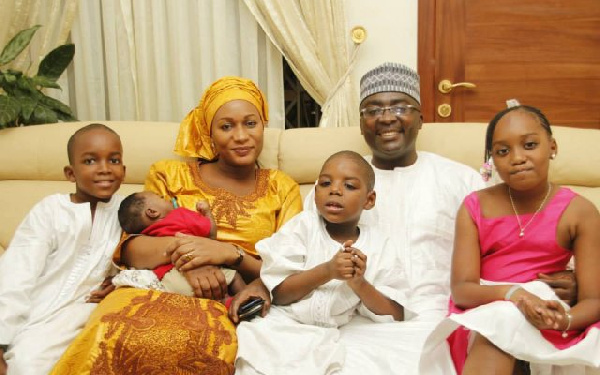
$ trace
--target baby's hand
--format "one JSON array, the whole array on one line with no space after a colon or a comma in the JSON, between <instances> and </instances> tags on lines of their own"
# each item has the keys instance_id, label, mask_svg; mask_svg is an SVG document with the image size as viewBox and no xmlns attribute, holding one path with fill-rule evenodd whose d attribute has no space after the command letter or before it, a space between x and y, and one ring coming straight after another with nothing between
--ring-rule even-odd
<instances>
[{"instance_id":1,"label":"baby's hand","mask_svg":"<svg viewBox=\"0 0 600 375\"><path fill-rule=\"evenodd\" d=\"M201 214L204 216L209 219L211 225L209 234L209 238L212 239L216 239L217 231L217 226L211 211L209 203L205 200L201 200L196 203L196 210Z\"/></svg>"}]
</instances>

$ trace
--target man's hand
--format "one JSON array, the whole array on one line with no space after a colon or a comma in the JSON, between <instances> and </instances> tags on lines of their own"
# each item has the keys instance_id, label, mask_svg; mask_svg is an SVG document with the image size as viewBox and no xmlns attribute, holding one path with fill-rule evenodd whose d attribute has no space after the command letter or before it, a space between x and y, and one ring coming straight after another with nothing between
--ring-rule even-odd
<instances>
[{"instance_id":1,"label":"man's hand","mask_svg":"<svg viewBox=\"0 0 600 375\"><path fill-rule=\"evenodd\" d=\"M259 278L249 284L241 291L234 296L229 308L228 314L231 320L235 323L239 323L239 319L238 312L241 305L250 300L255 299L263 299L265 302L262 309L261 316L264 317L267 313L271 305L271 301L270 294L268 290Z\"/></svg>"},{"instance_id":2,"label":"man's hand","mask_svg":"<svg viewBox=\"0 0 600 375\"><path fill-rule=\"evenodd\" d=\"M570 306L574 306L577 302L577 283L575 277L574 272L570 271L562 271L551 274L546 274L542 273L538 274L538 280L543 282L550 286L561 300L566 301Z\"/></svg>"},{"instance_id":3,"label":"man's hand","mask_svg":"<svg viewBox=\"0 0 600 375\"><path fill-rule=\"evenodd\" d=\"M102 301L107 295L114 291L116 287L112 284L112 280L113 276L110 276L105 278L105 279L97 290L92 291L88 297L87 296L86 302L91 303L98 303ZM1 375L1 371L0 374Z\"/></svg>"},{"instance_id":4,"label":"man's hand","mask_svg":"<svg viewBox=\"0 0 600 375\"><path fill-rule=\"evenodd\" d=\"M192 287L196 296L197 297L217 300L221 300L227 293L227 283L220 267L209 265L183 272L184 275L188 282Z\"/></svg>"}]
</instances>

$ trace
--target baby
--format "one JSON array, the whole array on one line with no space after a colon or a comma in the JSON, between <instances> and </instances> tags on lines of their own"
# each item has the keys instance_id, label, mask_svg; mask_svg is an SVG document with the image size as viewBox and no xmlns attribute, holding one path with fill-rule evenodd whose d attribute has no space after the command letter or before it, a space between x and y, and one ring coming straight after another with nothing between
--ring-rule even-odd
<instances>
[{"instance_id":1,"label":"baby","mask_svg":"<svg viewBox=\"0 0 600 375\"><path fill-rule=\"evenodd\" d=\"M146 191L129 195L122 201L118 213L119 221L123 230L129 234L138 234L152 236L174 236L177 232L200 237L216 238L216 226L206 202L199 202L197 206L200 213L184 208L178 208L175 198L170 202L163 199L155 193ZM194 291L185 278L170 262L154 268L151 273L140 270L129 270L123 271L112 281L116 285L125 285L148 289L156 289L190 296L194 296ZM244 288L244 281L235 270L223 267L222 271L232 294Z\"/></svg>"}]
</instances>

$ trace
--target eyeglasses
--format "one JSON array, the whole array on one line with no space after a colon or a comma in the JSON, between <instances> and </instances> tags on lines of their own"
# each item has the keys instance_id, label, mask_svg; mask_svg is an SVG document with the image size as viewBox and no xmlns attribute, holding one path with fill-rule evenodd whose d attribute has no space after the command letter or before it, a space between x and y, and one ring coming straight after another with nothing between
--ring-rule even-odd
<instances>
[{"instance_id":1,"label":"eyeglasses","mask_svg":"<svg viewBox=\"0 0 600 375\"><path fill-rule=\"evenodd\" d=\"M360 110L361 115L366 119L376 119L382 117L385 111L389 110L391 114L395 115L397 117L401 117L409 114L413 111L417 111L421 112L419 108L413 105L393 105L395 106L377 107L367 107Z\"/></svg>"}]
</instances>

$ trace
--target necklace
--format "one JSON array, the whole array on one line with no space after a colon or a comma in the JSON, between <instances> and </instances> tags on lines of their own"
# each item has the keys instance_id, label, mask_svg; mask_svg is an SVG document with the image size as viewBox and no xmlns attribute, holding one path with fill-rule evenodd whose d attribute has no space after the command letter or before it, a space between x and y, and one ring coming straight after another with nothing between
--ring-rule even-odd
<instances>
[{"instance_id":1,"label":"necklace","mask_svg":"<svg viewBox=\"0 0 600 375\"><path fill-rule=\"evenodd\" d=\"M544 205L550 194L551 190L551 184L549 181L547 192L543 200L538 208L528 222L524 225L522 225L519 215L513 200L510 187L508 187L508 193L512 208L515 214L518 225L520 229L519 237L523 237L525 233L525 229L529 226L536 216L540 211Z\"/></svg>"}]
</instances>

